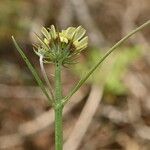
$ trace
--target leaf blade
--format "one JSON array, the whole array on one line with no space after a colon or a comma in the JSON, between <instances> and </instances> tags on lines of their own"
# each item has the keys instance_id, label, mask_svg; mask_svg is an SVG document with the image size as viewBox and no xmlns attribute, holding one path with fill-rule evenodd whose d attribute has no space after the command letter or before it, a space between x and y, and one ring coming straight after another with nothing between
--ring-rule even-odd
<instances>
[{"instance_id":1,"label":"leaf blade","mask_svg":"<svg viewBox=\"0 0 150 150\"><path fill-rule=\"evenodd\" d=\"M53 102L50 97L43 83L38 74L36 70L30 62L29 59L28 59L23 51L19 46L16 41L14 37L12 35L12 39L15 46L17 50L25 62L31 72L35 79L38 84L43 92L47 98L51 106L52 105L53 107Z\"/></svg>"}]
</instances>

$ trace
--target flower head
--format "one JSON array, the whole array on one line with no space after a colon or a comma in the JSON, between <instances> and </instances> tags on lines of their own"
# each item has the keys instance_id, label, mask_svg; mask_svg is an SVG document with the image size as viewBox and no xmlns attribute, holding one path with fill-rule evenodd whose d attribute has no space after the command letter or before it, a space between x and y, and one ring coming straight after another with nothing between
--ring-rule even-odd
<instances>
[{"instance_id":1,"label":"flower head","mask_svg":"<svg viewBox=\"0 0 150 150\"><path fill-rule=\"evenodd\" d=\"M70 27L65 30L60 31L62 32L57 31L53 25L50 26L52 27L47 29L43 27L41 31L44 37L42 38L40 38L37 34L38 41L39 39L40 44L34 46L35 51L37 55L42 56L45 61L46 62L50 62L55 63L56 61L60 61L64 64L68 64L73 63L73 61L79 53L87 47L88 42L88 38L89 37L85 36L86 30L80 26L76 28L74 27Z\"/></svg>"}]
</instances>

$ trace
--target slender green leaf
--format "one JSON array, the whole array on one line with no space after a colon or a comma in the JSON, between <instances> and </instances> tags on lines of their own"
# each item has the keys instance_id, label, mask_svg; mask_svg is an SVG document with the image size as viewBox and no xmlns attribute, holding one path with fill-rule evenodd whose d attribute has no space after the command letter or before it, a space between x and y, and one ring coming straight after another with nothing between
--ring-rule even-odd
<instances>
[{"instance_id":1,"label":"slender green leaf","mask_svg":"<svg viewBox=\"0 0 150 150\"><path fill-rule=\"evenodd\" d=\"M12 35L12 39L15 46L17 50L20 54L23 59L27 65L28 67L35 79L38 84L49 101L52 106L53 106L53 102L50 97L43 83L38 74L36 70L30 62L28 58L26 56L23 51L19 46L13 36Z\"/></svg>"},{"instance_id":2,"label":"slender green leaf","mask_svg":"<svg viewBox=\"0 0 150 150\"><path fill-rule=\"evenodd\" d=\"M89 72L87 72L83 78L79 80L79 81L76 85L71 91L62 101L62 105L65 105L76 91L80 88L91 75L103 62L112 52L116 49L125 41L137 32L144 28L145 27L149 25L150 25L150 20L149 20L143 24L132 31L124 37L113 46L107 51L104 55L97 63L98 64L94 64L96 65L92 67Z\"/></svg>"}]
</instances>

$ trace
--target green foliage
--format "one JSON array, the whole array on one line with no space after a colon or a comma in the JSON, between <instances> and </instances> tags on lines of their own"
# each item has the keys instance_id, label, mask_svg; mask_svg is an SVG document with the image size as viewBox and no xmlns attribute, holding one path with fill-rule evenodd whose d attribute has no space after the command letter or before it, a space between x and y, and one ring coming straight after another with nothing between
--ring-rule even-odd
<instances>
[{"instance_id":1,"label":"green foliage","mask_svg":"<svg viewBox=\"0 0 150 150\"><path fill-rule=\"evenodd\" d=\"M104 55L99 57L96 64L93 64L92 61L94 62L95 60L95 54L94 57L89 58L89 60L86 68L88 71L87 71L85 75L84 75L70 92L68 95L63 98L62 95L62 91L61 72L62 62L61 60L57 60L55 63L55 101L54 105L52 100L50 99L46 89L42 81L39 77L38 74L22 50L18 45L13 37L12 38L13 42L21 56L26 63L32 74L35 78L41 89L48 99L52 104L54 108L55 112L55 149L58 150L62 150L63 148L63 128L62 123L63 125L62 116L62 112L65 105L69 100L74 93L86 82L97 69L115 49L119 47L122 43L134 34L146 26L150 24L150 20L149 20L142 25L131 32L119 41L107 51ZM129 57L130 59L129 54L127 57L123 57L119 60L121 61L116 63L120 65L113 65L113 66L117 66L118 70L119 71L115 71L114 76L118 75L123 72L122 71L121 69L125 67L125 63L126 65ZM81 39L77 41L79 42L76 46L82 49L83 48L78 45L82 45L81 46L85 44L87 40L86 40L82 44ZM107 73L105 77L104 75L103 78L104 80L102 83L104 84L107 79L106 80L107 75ZM116 64L114 62L118 61L116 60L114 56L113 59L117 61L113 61L112 64ZM88 69L88 65L92 65L91 69ZM113 72L111 72L111 78ZM93 56L92 54L88 56ZM83 35L82 33L80 36L80 38L82 34ZM62 40L60 39L59 39L60 41ZM114 67L110 68L112 69ZM114 82L111 83L114 84ZM126 54L121 54L124 55ZM119 75L118 78L119 80ZM96 76L95 79L97 78Z\"/></svg>"},{"instance_id":2,"label":"green foliage","mask_svg":"<svg viewBox=\"0 0 150 150\"><path fill-rule=\"evenodd\" d=\"M46 28L43 27L41 31L44 36L45 37L41 38L37 35L37 38L39 42L39 44L35 44L34 49L36 54L40 57L42 56L44 60L44 62L49 63L54 63L61 60L62 64L64 65L68 64L72 64L76 63L74 61L76 57L80 54L80 52L86 48L88 44L88 38L89 37L85 36L86 30L82 27L80 26L76 28L74 27L70 27L65 30L60 31L56 30L54 25L51 25L51 27L46 29Z\"/></svg>"},{"instance_id":3,"label":"green foliage","mask_svg":"<svg viewBox=\"0 0 150 150\"><path fill-rule=\"evenodd\" d=\"M123 94L126 90L124 83L122 82L122 78L123 78L130 64L137 59L140 55L140 48L138 47L133 47L129 48L126 47L122 48L118 51L117 51L110 56L107 61L105 61L101 67L96 70L90 78L89 82L92 83L101 84L105 85L105 90L112 93L117 94ZM96 65L97 60L103 56L103 53L99 50L95 49L91 49L88 53L88 56L86 61L76 65L75 70L74 70L76 74L80 76L81 74L81 72L87 72L95 63Z\"/></svg>"},{"instance_id":4,"label":"green foliage","mask_svg":"<svg viewBox=\"0 0 150 150\"><path fill-rule=\"evenodd\" d=\"M13 42L17 50L21 56L22 58L25 62L31 72L39 86L47 98L51 106L52 105L53 107L53 103L48 93L46 88L38 74L36 70L30 62L26 55L25 55L23 51L19 46L13 36L12 38Z\"/></svg>"}]
</instances>

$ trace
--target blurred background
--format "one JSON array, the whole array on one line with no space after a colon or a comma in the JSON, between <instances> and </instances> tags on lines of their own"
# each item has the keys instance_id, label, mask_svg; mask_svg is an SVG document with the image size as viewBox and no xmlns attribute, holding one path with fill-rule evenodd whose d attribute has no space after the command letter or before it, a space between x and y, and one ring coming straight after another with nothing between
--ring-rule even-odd
<instances>
[{"instance_id":1,"label":"blurred background","mask_svg":"<svg viewBox=\"0 0 150 150\"><path fill-rule=\"evenodd\" d=\"M14 47L10 35L14 35L19 44L24 50L27 56L40 72L38 57L33 53L32 44L36 41L34 32L39 34L42 26L48 27L53 24L60 29L64 29L70 26L77 26L82 25L87 31L89 38L89 45L88 49L84 51L79 59L80 63L68 68L64 68L62 76L63 79L64 95L68 93L69 89L92 67L107 50L112 45L133 29L150 19L150 0L48 0L1 0L0 3L0 150L54 150L54 115L52 110L48 105L46 99L40 90L30 72L20 56ZM150 51L150 28L149 26L131 38L112 54L92 76L84 86L74 95L64 111L64 150L150 150ZM46 65L46 70L53 85L53 73L54 69L52 65Z\"/></svg>"}]
</instances>

